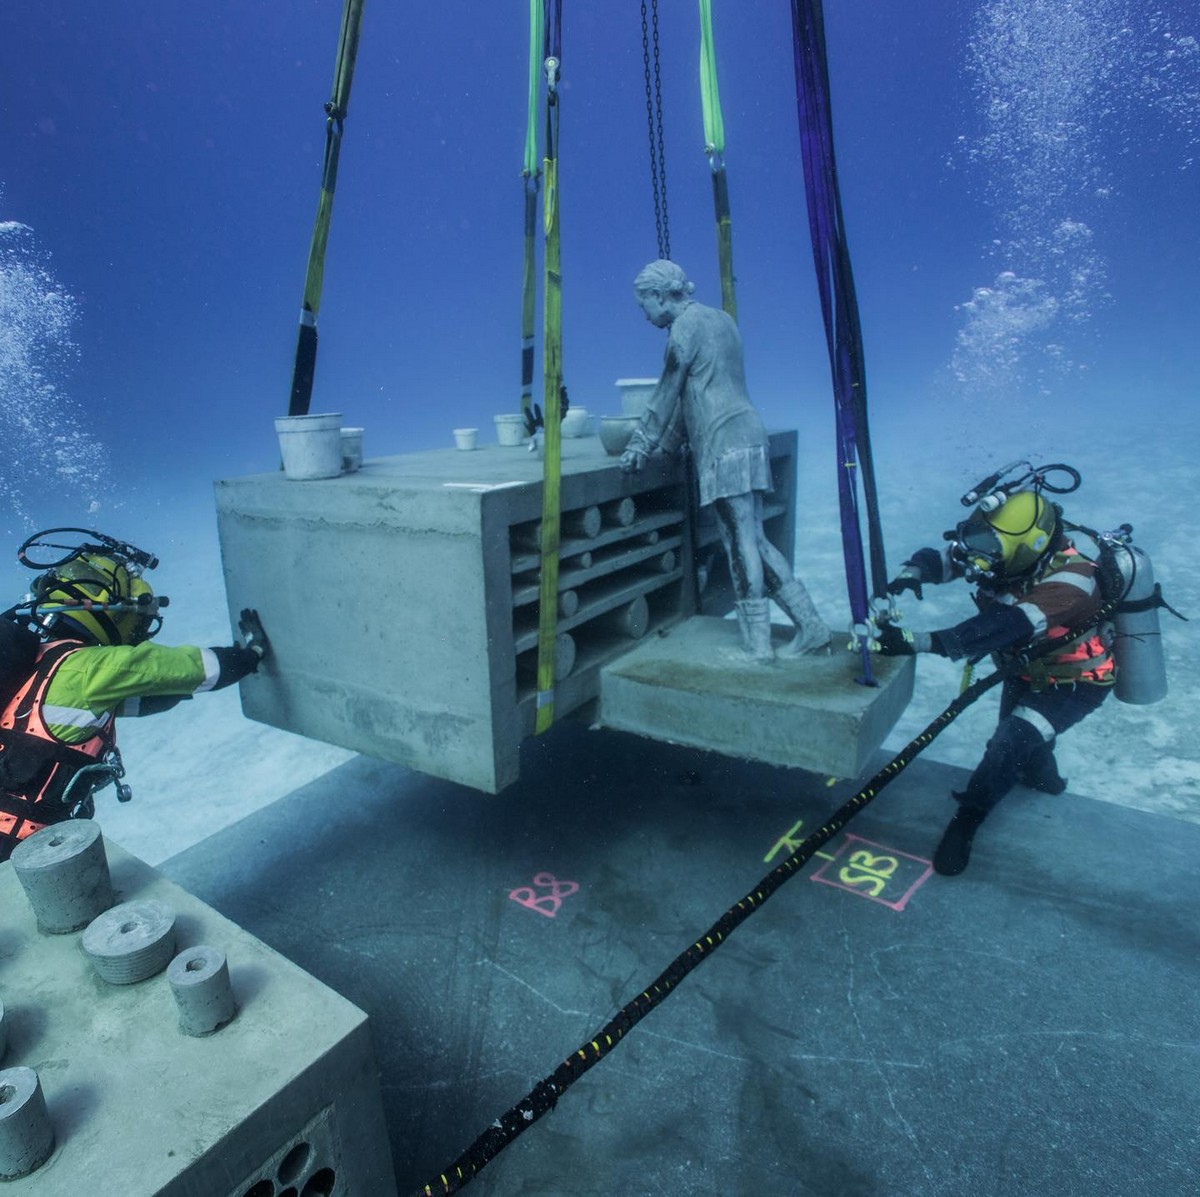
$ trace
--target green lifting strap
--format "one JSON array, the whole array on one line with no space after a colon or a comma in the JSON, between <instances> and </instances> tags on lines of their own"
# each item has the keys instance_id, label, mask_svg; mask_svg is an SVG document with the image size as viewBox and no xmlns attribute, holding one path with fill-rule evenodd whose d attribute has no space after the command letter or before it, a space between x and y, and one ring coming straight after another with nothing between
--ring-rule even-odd
<instances>
[{"instance_id":1,"label":"green lifting strap","mask_svg":"<svg viewBox=\"0 0 1200 1197\"><path fill-rule=\"evenodd\" d=\"M325 104L326 120L326 139L320 197L308 259L288 415L304 415L308 413L312 395L317 347L317 320L323 284L324 262L333 202L344 121L347 114L364 0L345 0L342 18L331 99Z\"/></svg>"},{"instance_id":2,"label":"green lifting strap","mask_svg":"<svg viewBox=\"0 0 1200 1197\"><path fill-rule=\"evenodd\" d=\"M524 197L521 353L521 383L520 410L523 415L531 409L534 366L534 349L536 298L536 276L535 261L537 218L537 201L540 177L537 138L537 120L539 108L543 50L544 22L543 0L530 0L530 22L528 97L528 111L522 176Z\"/></svg>"},{"instance_id":3,"label":"green lifting strap","mask_svg":"<svg viewBox=\"0 0 1200 1197\"><path fill-rule=\"evenodd\" d=\"M732 231L728 187L724 163L725 137L718 87L712 19L712 0L699 0L701 30L700 75L706 153L709 158L712 175L714 205L717 227L718 256L723 309L736 321L737 311L732 254Z\"/></svg>"},{"instance_id":4,"label":"green lifting strap","mask_svg":"<svg viewBox=\"0 0 1200 1197\"><path fill-rule=\"evenodd\" d=\"M541 525L538 652L535 732L539 734L549 729L554 720L554 691L557 631L558 577L560 538L561 440L560 399L563 378L562 355L561 260L560 256L557 159L559 98L557 87L560 56L551 52L545 59L547 90L546 141L543 171L545 181L544 204L545 257L544 261L543 380L544 444L543 507ZM548 40L548 48L558 51L558 20L554 21L553 41Z\"/></svg>"}]
</instances>

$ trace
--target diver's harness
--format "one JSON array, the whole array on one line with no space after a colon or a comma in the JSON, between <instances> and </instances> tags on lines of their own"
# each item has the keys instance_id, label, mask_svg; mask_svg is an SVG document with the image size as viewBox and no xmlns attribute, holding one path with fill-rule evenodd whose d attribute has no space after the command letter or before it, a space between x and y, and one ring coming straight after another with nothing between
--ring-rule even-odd
<instances>
[{"instance_id":1,"label":"diver's harness","mask_svg":"<svg viewBox=\"0 0 1200 1197\"><path fill-rule=\"evenodd\" d=\"M96 601L81 593L76 602L46 603L44 596L57 581L52 573L75 559L97 553L138 572L158 566L157 557L128 543L90 529L59 527L35 533L18 548L18 560L30 569L43 571L23 600L0 614L0 710L5 709L38 666L39 653L58 614L75 609L97 612L143 611L149 604L136 598L111 602ZM23 729L0 729L0 810L35 823L49 824L73 818L92 818L95 808L94 795L109 784L114 785L118 802L129 802L133 795L125 779L124 763L110 731L99 733L107 741L97 754ZM22 796L41 777L41 801L29 801ZM58 543L46 538L70 533L70 543ZM154 609L167 605L166 595L154 598ZM68 775L60 788L55 773L59 770Z\"/></svg>"}]
</instances>

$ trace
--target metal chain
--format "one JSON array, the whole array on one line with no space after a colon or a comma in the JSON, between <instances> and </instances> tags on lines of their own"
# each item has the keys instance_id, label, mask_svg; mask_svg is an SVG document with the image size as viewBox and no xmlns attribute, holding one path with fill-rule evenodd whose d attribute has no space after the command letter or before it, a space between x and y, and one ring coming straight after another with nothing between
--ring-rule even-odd
<instances>
[{"instance_id":1,"label":"metal chain","mask_svg":"<svg viewBox=\"0 0 1200 1197\"><path fill-rule=\"evenodd\" d=\"M656 234L659 258L670 259L669 225L662 116L661 78L659 44L658 0L651 0L651 11L653 54L653 88L650 55L651 31L648 26L646 0L642 0L641 12L643 55L650 158L650 167L655 217Z\"/></svg>"}]
</instances>

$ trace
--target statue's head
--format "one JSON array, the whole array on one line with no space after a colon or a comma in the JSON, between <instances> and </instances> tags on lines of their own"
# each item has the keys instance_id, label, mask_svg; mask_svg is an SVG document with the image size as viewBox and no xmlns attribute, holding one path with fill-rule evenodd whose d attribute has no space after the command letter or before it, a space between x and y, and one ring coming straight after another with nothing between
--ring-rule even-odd
<instances>
[{"instance_id":1,"label":"statue's head","mask_svg":"<svg viewBox=\"0 0 1200 1197\"><path fill-rule=\"evenodd\" d=\"M694 287L681 267L670 260L660 259L647 265L634 280L635 296L650 322L659 327L667 327L687 304Z\"/></svg>"}]
</instances>

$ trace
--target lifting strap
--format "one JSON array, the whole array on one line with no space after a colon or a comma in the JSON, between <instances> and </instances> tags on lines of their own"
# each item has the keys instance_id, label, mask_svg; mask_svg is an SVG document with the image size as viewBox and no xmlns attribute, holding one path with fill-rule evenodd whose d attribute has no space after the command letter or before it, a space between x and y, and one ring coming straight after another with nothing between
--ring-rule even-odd
<instances>
[{"instance_id":1,"label":"lifting strap","mask_svg":"<svg viewBox=\"0 0 1200 1197\"><path fill-rule=\"evenodd\" d=\"M732 231L728 187L724 161L725 139L718 85L712 19L712 0L699 0L701 32L700 59L700 77L706 154L711 168L714 205L717 229L718 259L723 309L736 321L737 311L732 253Z\"/></svg>"},{"instance_id":2,"label":"lifting strap","mask_svg":"<svg viewBox=\"0 0 1200 1197\"><path fill-rule=\"evenodd\" d=\"M534 369L534 351L536 296L536 250L537 206L540 178L537 138L537 123L541 90L544 30L543 0L530 0L530 22L527 124L522 175L524 198L521 348L521 378L520 411L523 416L531 410Z\"/></svg>"},{"instance_id":3,"label":"lifting strap","mask_svg":"<svg viewBox=\"0 0 1200 1197\"><path fill-rule=\"evenodd\" d=\"M561 439L560 398L563 384L561 282L558 193L558 135L560 94L557 86L561 64L561 0L545 0L545 71L547 90L544 178L544 255L543 372L544 454L540 560L539 615L535 733L539 734L550 728L554 719L554 691L557 627L559 546L560 542Z\"/></svg>"},{"instance_id":4,"label":"lifting strap","mask_svg":"<svg viewBox=\"0 0 1200 1197\"><path fill-rule=\"evenodd\" d=\"M343 127L347 112L364 0L345 0L343 11L331 99L324 106L326 114L326 135L320 197L308 259L288 415L306 415L309 410L313 386L317 348L317 320L323 284L324 262L334 195Z\"/></svg>"},{"instance_id":5,"label":"lifting strap","mask_svg":"<svg viewBox=\"0 0 1200 1197\"><path fill-rule=\"evenodd\" d=\"M858 503L858 484L863 488L870 545L871 587L875 605L891 606L887 598L887 576L867 420L867 393L861 329L837 180L821 0L792 0L796 90L811 239L832 375L837 429L838 483L844 557L851 611L865 675L858 680L872 685L867 622L872 602L868 595Z\"/></svg>"}]
</instances>

